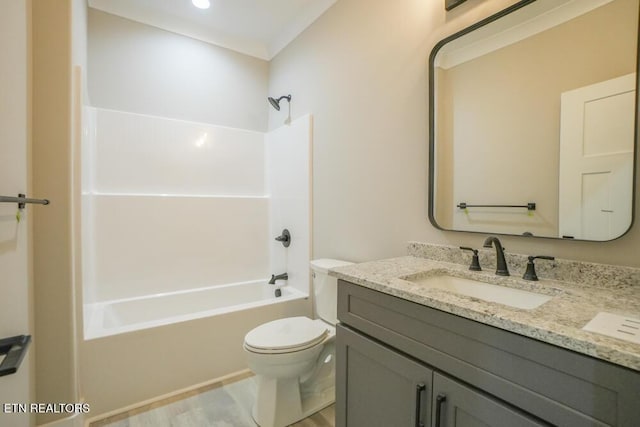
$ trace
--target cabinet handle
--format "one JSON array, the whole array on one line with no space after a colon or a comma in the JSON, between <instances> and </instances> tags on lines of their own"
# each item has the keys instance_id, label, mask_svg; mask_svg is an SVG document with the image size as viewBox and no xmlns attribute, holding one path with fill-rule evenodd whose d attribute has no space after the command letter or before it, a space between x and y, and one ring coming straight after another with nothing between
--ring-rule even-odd
<instances>
[{"instance_id":1,"label":"cabinet handle","mask_svg":"<svg viewBox=\"0 0 640 427\"><path fill-rule=\"evenodd\" d=\"M436 401L435 422L435 426L433 427L440 427L441 425L441 413L442 407L446 400L446 396L442 394L440 394L436 397Z\"/></svg>"},{"instance_id":2,"label":"cabinet handle","mask_svg":"<svg viewBox=\"0 0 640 427\"><path fill-rule=\"evenodd\" d=\"M424 427L424 423L421 420L421 400L422 392L426 390L425 384L419 383L416 387L416 397L415 412L416 410L415 417L415 427Z\"/></svg>"}]
</instances>

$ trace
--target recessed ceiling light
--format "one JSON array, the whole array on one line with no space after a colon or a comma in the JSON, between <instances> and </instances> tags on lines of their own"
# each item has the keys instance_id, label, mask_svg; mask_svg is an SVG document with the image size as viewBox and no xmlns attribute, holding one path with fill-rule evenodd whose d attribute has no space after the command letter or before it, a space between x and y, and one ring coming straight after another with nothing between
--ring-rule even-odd
<instances>
[{"instance_id":1,"label":"recessed ceiling light","mask_svg":"<svg viewBox=\"0 0 640 427\"><path fill-rule=\"evenodd\" d=\"M206 9L210 8L210 1L208 0L192 0L193 5L198 8L202 9Z\"/></svg>"}]
</instances>

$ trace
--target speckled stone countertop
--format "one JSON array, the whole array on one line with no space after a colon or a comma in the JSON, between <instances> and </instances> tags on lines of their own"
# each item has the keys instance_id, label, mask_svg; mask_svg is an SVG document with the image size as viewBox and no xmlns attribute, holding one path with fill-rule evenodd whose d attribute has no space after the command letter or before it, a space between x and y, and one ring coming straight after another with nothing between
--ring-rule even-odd
<instances>
[{"instance_id":1,"label":"speckled stone countertop","mask_svg":"<svg viewBox=\"0 0 640 427\"><path fill-rule=\"evenodd\" d=\"M578 284L568 281L544 279L540 268L538 282L521 280L522 272L512 271L513 276L501 277L494 274L495 264L485 264L485 271L476 272L467 270L468 265L416 256L401 257L358 264L332 269L329 275L384 293L493 326L640 371L640 344L581 330L599 311L640 318L640 269L622 267L621 279L613 285L603 282L596 264L585 265L583 269L589 277ZM403 279L442 273L554 296L551 300L534 309L519 309L442 290L431 288ZM602 268L604 276L608 277L618 267ZM559 260L551 263L561 271L563 262ZM568 265L576 261L566 261Z\"/></svg>"}]
</instances>

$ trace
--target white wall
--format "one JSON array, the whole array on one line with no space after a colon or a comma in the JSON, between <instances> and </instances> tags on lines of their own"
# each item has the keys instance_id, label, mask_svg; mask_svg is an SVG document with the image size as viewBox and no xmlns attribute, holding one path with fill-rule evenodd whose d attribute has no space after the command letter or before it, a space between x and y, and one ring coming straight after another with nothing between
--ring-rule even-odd
<instances>
[{"instance_id":1,"label":"white wall","mask_svg":"<svg viewBox=\"0 0 640 427\"><path fill-rule=\"evenodd\" d=\"M3 59L0 63L0 91L2 98L0 105L0 156L2 163L0 170L0 195L13 196L28 192L29 120L28 85L29 68L28 57L28 5L22 0L8 0L0 3L0 50L3 54ZM25 334L33 334L32 279L30 259L30 235L32 210L43 207L30 205L23 212L24 218L18 223L16 219L17 204L0 203L0 264L2 296L0 300L0 339ZM33 385L34 377L33 357L35 352L32 344L18 372L14 374L0 378L0 403L28 403L35 400ZM28 414L6 414L0 409L0 425L18 427L31 425L32 417Z\"/></svg>"},{"instance_id":2,"label":"white wall","mask_svg":"<svg viewBox=\"0 0 640 427\"><path fill-rule=\"evenodd\" d=\"M508 0L470 0L450 12L445 12L442 1L407 0L340 0L299 37L272 60L269 91L273 94L292 93L292 116L297 117L308 112L314 113L313 189L314 199L314 257L330 257L360 261L404 255L408 240L479 247L485 235L466 233L442 232L434 228L427 219L428 159L428 56L434 45L441 39L514 3ZM634 250L640 242L638 227L617 241L606 243L572 242L514 237L501 238L510 252L548 254L560 257L634 266L640 266L640 260ZM278 127L287 113L270 111L270 128Z\"/></svg>"},{"instance_id":3,"label":"white wall","mask_svg":"<svg viewBox=\"0 0 640 427\"><path fill-rule=\"evenodd\" d=\"M270 197L269 219L270 237L270 260L271 274L280 274L287 272L289 278L287 282L277 282L278 285L285 283L305 293L310 293L310 275L309 264L311 257L311 207L312 203L311 184L312 116L306 115L295 120L289 125L282 126L266 134L267 185ZM281 243L274 240L286 228L291 233L291 243L286 249Z\"/></svg>"},{"instance_id":4,"label":"white wall","mask_svg":"<svg viewBox=\"0 0 640 427\"><path fill-rule=\"evenodd\" d=\"M86 303L259 279L267 280L269 271L269 200L266 194L264 134L256 132L164 118L92 108L86 108L89 128L83 151L84 290Z\"/></svg>"},{"instance_id":5,"label":"white wall","mask_svg":"<svg viewBox=\"0 0 640 427\"><path fill-rule=\"evenodd\" d=\"M305 293L309 293L309 264L311 249L311 157L312 120L309 114L267 134L185 121L85 107L86 138L83 144L83 249L84 299L86 303L267 278L272 274L290 273L287 284ZM293 236L289 249L273 239L286 227Z\"/></svg>"},{"instance_id":6,"label":"white wall","mask_svg":"<svg viewBox=\"0 0 640 427\"><path fill-rule=\"evenodd\" d=\"M74 179L72 166L75 132L79 119L72 115L72 99L76 93L72 88L72 64L76 61L82 62L83 51L76 49L82 40L84 21L82 0L54 0L46 2L32 1L32 28L33 78L32 163L33 193L51 199L51 204L44 209L33 211L34 237L34 287L36 359L36 402L77 402L80 395L77 382L77 336L75 304L76 293L73 255L75 242L73 222L75 194L71 191ZM42 424L63 418L69 414L42 413L37 415L37 423Z\"/></svg>"},{"instance_id":7,"label":"white wall","mask_svg":"<svg viewBox=\"0 0 640 427\"><path fill-rule=\"evenodd\" d=\"M51 204L44 209L33 211L34 237L34 287L36 359L36 398L38 402L76 402L78 398L76 353L76 325L74 316L73 231L71 224L73 200L71 191L72 175L72 77L71 73L72 57L72 2L68 0L53 0L48 2L32 1L33 84L32 163L33 193L51 200ZM68 414L40 413L36 418L39 425L62 418Z\"/></svg>"},{"instance_id":8,"label":"white wall","mask_svg":"<svg viewBox=\"0 0 640 427\"><path fill-rule=\"evenodd\" d=\"M206 124L100 109L87 109L94 113L96 131L88 155L91 166L88 171L92 175L88 184L96 193L140 193L198 195L265 196L264 137L263 133Z\"/></svg>"},{"instance_id":9,"label":"white wall","mask_svg":"<svg viewBox=\"0 0 640 427\"><path fill-rule=\"evenodd\" d=\"M215 124L250 130L265 131L267 127L267 114L268 62L199 41L92 9L89 9L88 52L89 95L92 106Z\"/></svg>"},{"instance_id":10,"label":"white wall","mask_svg":"<svg viewBox=\"0 0 640 427\"><path fill-rule=\"evenodd\" d=\"M88 91L86 86L87 82L87 78L88 52L87 48L88 38L88 9L87 0L72 0L72 7L71 11L72 15L72 65L81 67L81 78L83 86L81 91L83 104L88 105L89 103Z\"/></svg>"}]
</instances>

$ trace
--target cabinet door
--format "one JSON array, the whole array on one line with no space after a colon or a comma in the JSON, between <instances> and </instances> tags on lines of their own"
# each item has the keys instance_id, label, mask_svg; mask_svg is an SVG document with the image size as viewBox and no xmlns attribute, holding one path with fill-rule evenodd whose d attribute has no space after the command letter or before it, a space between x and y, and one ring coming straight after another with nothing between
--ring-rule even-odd
<instances>
[{"instance_id":1,"label":"cabinet door","mask_svg":"<svg viewBox=\"0 0 640 427\"><path fill-rule=\"evenodd\" d=\"M431 416L430 411L432 371L424 366L401 354L345 327L338 325L336 343L336 427L416 427L428 426Z\"/></svg>"},{"instance_id":2,"label":"cabinet door","mask_svg":"<svg viewBox=\"0 0 640 427\"><path fill-rule=\"evenodd\" d=\"M549 426L549 424L537 421L532 417L509 406L485 394L465 386L438 373L434 373L433 382L433 427L518 427Z\"/></svg>"}]
</instances>

